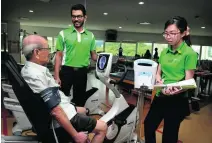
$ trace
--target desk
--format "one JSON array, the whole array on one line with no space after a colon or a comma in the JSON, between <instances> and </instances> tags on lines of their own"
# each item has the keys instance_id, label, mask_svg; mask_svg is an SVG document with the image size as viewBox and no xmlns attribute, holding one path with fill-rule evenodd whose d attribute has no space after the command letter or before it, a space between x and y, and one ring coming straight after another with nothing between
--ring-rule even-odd
<instances>
[{"instance_id":1,"label":"desk","mask_svg":"<svg viewBox=\"0 0 212 143\"><path fill-rule=\"evenodd\" d=\"M134 85L134 72L128 71L127 72L125 79L124 78L123 82L131 85ZM110 73L110 77L113 79L118 81L118 79L119 81L121 77L123 73L124 72L120 72L116 73Z\"/></svg>"}]
</instances>

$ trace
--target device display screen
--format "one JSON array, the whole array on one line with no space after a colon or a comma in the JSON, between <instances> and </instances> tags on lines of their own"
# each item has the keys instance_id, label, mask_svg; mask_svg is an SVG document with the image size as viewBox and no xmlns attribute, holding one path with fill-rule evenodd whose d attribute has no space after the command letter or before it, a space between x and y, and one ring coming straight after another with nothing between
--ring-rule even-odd
<instances>
[{"instance_id":1,"label":"device display screen","mask_svg":"<svg viewBox=\"0 0 212 143\"><path fill-rule=\"evenodd\" d=\"M105 55L107 54L103 55L99 55L99 58L97 64L98 70L103 71L106 69L108 63L109 57L109 55Z\"/></svg>"}]
</instances>

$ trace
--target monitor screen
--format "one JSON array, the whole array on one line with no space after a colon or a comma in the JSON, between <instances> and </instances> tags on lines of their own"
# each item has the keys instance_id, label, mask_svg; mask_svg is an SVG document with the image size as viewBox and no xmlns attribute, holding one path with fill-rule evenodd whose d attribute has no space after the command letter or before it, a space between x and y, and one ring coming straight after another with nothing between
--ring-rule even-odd
<instances>
[{"instance_id":1,"label":"monitor screen","mask_svg":"<svg viewBox=\"0 0 212 143\"><path fill-rule=\"evenodd\" d=\"M98 70L103 71L106 69L108 63L109 57L110 55L103 54L105 55L101 54L103 55L99 55L99 60L98 58L97 66Z\"/></svg>"}]
</instances>

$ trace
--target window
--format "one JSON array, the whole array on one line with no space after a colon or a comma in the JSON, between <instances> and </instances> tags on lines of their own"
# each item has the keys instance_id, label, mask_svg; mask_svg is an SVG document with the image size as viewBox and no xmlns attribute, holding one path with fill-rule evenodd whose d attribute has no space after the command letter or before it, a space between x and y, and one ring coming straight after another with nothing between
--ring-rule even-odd
<instances>
[{"instance_id":1,"label":"window","mask_svg":"<svg viewBox=\"0 0 212 143\"><path fill-rule=\"evenodd\" d=\"M155 48L158 48L158 56L160 57L161 52L166 48L168 47L168 44L164 44L154 43L153 50L153 56L154 54Z\"/></svg>"},{"instance_id":2,"label":"window","mask_svg":"<svg viewBox=\"0 0 212 143\"><path fill-rule=\"evenodd\" d=\"M51 52L53 52L54 51L53 46L53 38L51 37L47 37L49 48L51 48Z\"/></svg>"},{"instance_id":3,"label":"window","mask_svg":"<svg viewBox=\"0 0 212 143\"><path fill-rule=\"evenodd\" d=\"M137 54L143 57L148 49L149 51L150 49L150 54L152 51L152 43L138 43L137 52Z\"/></svg>"},{"instance_id":4,"label":"window","mask_svg":"<svg viewBox=\"0 0 212 143\"><path fill-rule=\"evenodd\" d=\"M205 59L209 60L212 60L212 46L202 46L202 49L201 60L207 60Z\"/></svg>"},{"instance_id":5,"label":"window","mask_svg":"<svg viewBox=\"0 0 212 143\"><path fill-rule=\"evenodd\" d=\"M96 52L103 52L104 51L103 46L104 48L104 41L102 40L96 40Z\"/></svg>"},{"instance_id":6,"label":"window","mask_svg":"<svg viewBox=\"0 0 212 143\"><path fill-rule=\"evenodd\" d=\"M134 57L135 56L136 48L136 43L122 43L121 46L123 50L123 56L133 56Z\"/></svg>"},{"instance_id":7,"label":"window","mask_svg":"<svg viewBox=\"0 0 212 143\"><path fill-rule=\"evenodd\" d=\"M199 54L200 54L200 45L191 45L192 49Z\"/></svg>"},{"instance_id":8,"label":"window","mask_svg":"<svg viewBox=\"0 0 212 143\"><path fill-rule=\"evenodd\" d=\"M119 47L120 47L120 43L114 42L105 42L105 52L112 53L114 55L118 55Z\"/></svg>"}]
</instances>

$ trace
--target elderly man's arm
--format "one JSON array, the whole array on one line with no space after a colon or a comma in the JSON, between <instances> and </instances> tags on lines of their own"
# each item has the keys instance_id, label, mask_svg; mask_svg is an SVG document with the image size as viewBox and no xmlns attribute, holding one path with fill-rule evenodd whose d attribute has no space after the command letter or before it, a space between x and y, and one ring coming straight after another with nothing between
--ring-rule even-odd
<instances>
[{"instance_id":1,"label":"elderly man's arm","mask_svg":"<svg viewBox=\"0 0 212 143\"><path fill-rule=\"evenodd\" d=\"M61 107L59 105L55 107L54 107L51 112L51 114L59 123L72 137L75 141L77 143L84 143L87 139L87 135L83 132L77 132L70 122L67 116Z\"/></svg>"},{"instance_id":2,"label":"elderly man's arm","mask_svg":"<svg viewBox=\"0 0 212 143\"><path fill-rule=\"evenodd\" d=\"M59 123L72 137L75 137L77 134L78 133L74 128L70 122L67 116L61 107L59 105L55 107L54 107L51 112L51 114Z\"/></svg>"},{"instance_id":3,"label":"elderly man's arm","mask_svg":"<svg viewBox=\"0 0 212 143\"><path fill-rule=\"evenodd\" d=\"M87 135L81 132L77 132L73 126L72 125L68 117L64 111L61 107L62 106L58 105L52 108L51 106L51 111L50 113L58 122L70 135L71 136L72 136L76 143L80 143L85 141L87 139ZM47 78L41 74L34 75L28 76L30 75L24 75L22 74L23 77L33 91L33 92L37 93L41 93L44 90L50 87L46 86L48 85L48 80L44 80Z\"/></svg>"}]
</instances>

